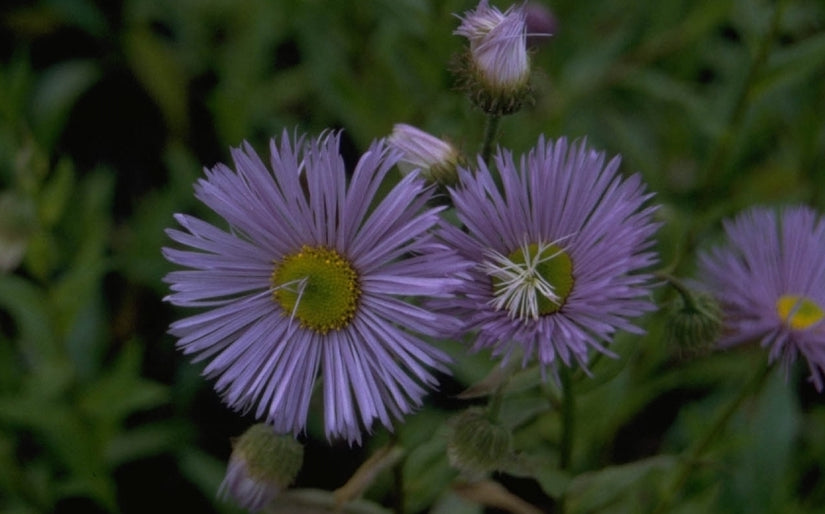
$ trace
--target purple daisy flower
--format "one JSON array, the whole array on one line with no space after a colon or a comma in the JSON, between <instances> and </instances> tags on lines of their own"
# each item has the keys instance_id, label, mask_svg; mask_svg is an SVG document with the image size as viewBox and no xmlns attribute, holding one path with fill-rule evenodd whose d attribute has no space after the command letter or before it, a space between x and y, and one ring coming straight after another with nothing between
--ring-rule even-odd
<instances>
[{"instance_id":1,"label":"purple daisy flower","mask_svg":"<svg viewBox=\"0 0 825 514\"><path fill-rule=\"evenodd\" d=\"M476 265L459 288L460 299L436 303L466 322L463 330L477 331L474 349L491 348L494 355L508 359L515 349L523 351L523 365L535 354L542 365L554 368L558 359L570 367L574 361L586 368L589 349L611 354L605 346L617 330L642 333L630 320L655 308L649 299L651 274L641 271L656 262L656 254L651 249L653 236L659 225L651 219L656 207L645 205L649 197L638 173L626 179L618 175L619 156L604 165L604 154L592 150L583 142L568 144L567 140L546 141L541 137L536 146L516 165L510 152L499 151L495 161L504 189L499 188L485 163L480 160L477 172L460 169L460 187L451 191L459 220L466 226L466 232L452 227L445 232L446 241Z\"/></svg>"},{"instance_id":2,"label":"purple daisy flower","mask_svg":"<svg viewBox=\"0 0 825 514\"><path fill-rule=\"evenodd\" d=\"M780 359L786 371L800 353L807 359L812 381L818 391L822 391L825 372L825 283L825 222L813 209L801 206L788 208L778 212L765 208L753 208L723 223L729 245L715 248L699 256L699 272L702 282L719 301L724 314L725 329L719 344L724 346L753 341L769 348L769 362Z\"/></svg>"},{"instance_id":3,"label":"purple daisy flower","mask_svg":"<svg viewBox=\"0 0 825 514\"><path fill-rule=\"evenodd\" d=\"M387 172L401 157L382 140L374 143L359 161L349 182L339 149L339 135L333 134L306 142L302 137L293 144L286 133L271 142L271 172L248 144L232 151L236 171L220 163L195 185L196 197L226 220L231 230L225 231L191 216L177 213L176 220L185 230L167 230L169 237L191 250L164 248L165 258L190 270L171 272L165 279L173 292L165 299L178 306L209 308L203 312L176 322L169 327L183 352L209 361L203 374L217 380L215 386L229 406L242 411L252 410L279 431L296 433L303 430L316 377L322 376L326 436L339 436L360 443L361 429L369 429L376 419L386 426L421 403L426 387L436 385L430 367L444 371L448 356L425 342L421 336L437 336L458 323L449 316L428 311L408 301L417 297L448 297L456 280L451 277L463 262L430 233L439 221L438 208L426 208L432 192L416 174L407 175L379 201L375 194Z\"/></svg>"}]
</instances>

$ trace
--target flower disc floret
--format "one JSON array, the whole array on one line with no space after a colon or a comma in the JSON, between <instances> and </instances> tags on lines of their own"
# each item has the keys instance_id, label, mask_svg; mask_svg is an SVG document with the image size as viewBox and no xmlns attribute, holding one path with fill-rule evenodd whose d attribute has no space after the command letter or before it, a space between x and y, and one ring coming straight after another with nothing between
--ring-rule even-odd
<instances>
[{"instance_id":1,"label":"flower disc floret","mask_svg":"<svg viewBox=\"0 0 825 514\"><path fill-rule=\"evenodd\" d=\"M561 308L571 291L573 285L572 262L568 254L556 244L532 243L523 245L506 256L490 249L490 258L482 263L482 269L491 277L493 296L490 302L494 308L507 310L512 318L537 320L540 315L552 314Z\"/></svg>"},{"instance_id":2,"label":"flower disc floret","mask_svg":"<svg viewBox=\"0 0 825 514\"><path fill-rule=\"evenodd\" d=\"M272 275L273 299L278 302L285 312L297 318L303 327L325 334L331 330L339 330L348 326L356 311L357 303L361 293L358 283L358 275L349 262L333 249L322 247L312 247L304 245L298 252L286 255L278 262Z\"/></svg>"},{"instance_id":3,"label":"flower disc floret","mask_svg":"<svg viewBox=\"0 0 825 514\"><path fill-rule=\"evenodd\" d=\"M777 313L786 326L793 330L806 330L820 323L825 315L823 309L813 300L803 296L786 294L779 297L776 305Z\"/></svg>"}]
</instances>

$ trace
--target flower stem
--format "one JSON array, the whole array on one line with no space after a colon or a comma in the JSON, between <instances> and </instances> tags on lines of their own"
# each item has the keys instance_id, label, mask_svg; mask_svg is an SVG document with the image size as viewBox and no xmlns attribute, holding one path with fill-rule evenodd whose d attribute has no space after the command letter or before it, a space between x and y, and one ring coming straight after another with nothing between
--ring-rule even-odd
<instances>
[{"instance_id":1,"label":"flower stem","mask_svg":"<svg viewBox=\"0 0 825 514\"><path fill-rule=\"evenodd\" d=\"M506 372L507 374L497 386L494 392L490 397L487 407L487 416L491 423L498 423L500 413L504 398L504 391L512 375L512 366Z\"/></svg>"},{"instance_id":2,"label":"flower stem","mask_svg":"<svg viewBox=\"0 0 825 514\"><path fill-rule=\"evenodd\" d=\"M664 280L679 293L683 300L686 308L695 310L699 310L696 300L695 295L687 285L679 279L667 273L659 272L655 272L656 277Z\"/></svg>"},{"instance_id":3,"label":"flower stem","mask_svg":"<svg viewBox=\"0 0 825 514\"><path fill-rule=\"evenodd\" d=\"M489 165L493 149L494 144L496 140L500 118L500 115L490 114L486 118L481 155L484 162Z\"/></svg>"},{"instance_id":4,"label":"flower stem","mask_svg":"<svg viewBox=\"0 0 825 514\"><path fill-rule=\"evenodd\" d=\"M691 447L681 459L679 468L669 486L661 496L660 501L652 513L657 514L668 512L676 496L682 489L694 468L698 465L700 458L714 440L723 430L733 415L738 409L746 398L758 390L771 370L773 366L760 366L755 374L742 388L732 401L721 410L707 432Z\"/></svg>"},{"instance_id":5,"label":"flower stem","mask_svg":"<svg viewBox=\"0 0 825 514\"><path fill-rule=\"evenodd\" d=\"M391 469L392 477L392 508L393 514L404 514L405 510L404 481L404 476L403 469L406 455L403 455L400 459L393 464ZM400 440L398 432L390 432L390 445L393 447L401 447Z\"/></svg>"},{"instance_id":6,"label":"flower stem","mask_svg":"<svg viewBox=\"0 0 825 514\"><path fill-rule=\"evenodd\" d=\"M562 390L562 431L560 449L560 469L564 471L570 469L573 441L573 433L575 426L575 402L570 369L563 365L561 365L560 375Z\"/></svg>"}]
</instances>

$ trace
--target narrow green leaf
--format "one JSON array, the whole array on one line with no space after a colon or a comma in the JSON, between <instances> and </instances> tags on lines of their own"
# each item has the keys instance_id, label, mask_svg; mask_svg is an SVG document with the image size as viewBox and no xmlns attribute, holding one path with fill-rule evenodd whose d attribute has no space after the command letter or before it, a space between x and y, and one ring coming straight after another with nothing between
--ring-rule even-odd
<instances>
[{"instance_id":1,"label":"narrow green leaf","mask_svg":"<svg viewBox=\"0 0 825 514\"><path fill-rule=\"evenodd\" d=\"M113 468L127 462L175 450L181 442L187 440L189 436L186 425L176 422L158 422L137 427L118 434L106 444L105 458L108 465Z\"/></svg>"},{"instance_id":2,"label":"narrow green leaf","mask_svg":"<svg viewBox=\"0 0 825 514\"><path fill-rule=\"evenodd\" d=\"M36 133L40 136L40 140L46 149L51 149L62 131L70 112L77 100L86 91L98 80L101 74L97 62L90 60L71 60L59 62L48 69L42 74L33 93L32 104L32 116L35 126Z\"/></svg>"},{"instance_id":3,"label":"narrow green leaf","mask_svg":"<svg viewBox=\"0 0 825 514\"><path fill-rule=\"evenodd\" d=\"M620 500L627 500L632 489L639 486L647 479L654 474L661 474L672 468L677 461L674 457L667 455L661 455L622 465L610 466L600 470L581 474L572 479L566 493L568 512L572 514L581 514L600 511L609 507Z\"/></svg>"}]
</instances>

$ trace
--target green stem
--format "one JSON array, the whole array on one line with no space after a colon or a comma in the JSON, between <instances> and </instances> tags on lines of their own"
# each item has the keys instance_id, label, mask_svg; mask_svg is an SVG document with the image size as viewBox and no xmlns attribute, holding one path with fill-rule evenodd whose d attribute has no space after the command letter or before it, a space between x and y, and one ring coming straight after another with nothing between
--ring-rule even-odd
<instances>
[{"instance_id":1,"label":"green stem","mask_svg":"<svg viewBox=\"0 0 825 514\"><path fill-rule=\"evenodd\" d=\"M661 272L654 273L655 277L664 280L679 293L683 300L686 308L696 310L701 310L697 304L695 296L692 290L679 279L667 273Z\"/></svg>"},{"instance_id":2,"label":"green stem","mask_svg":"<svg viewBox=\"0 0 825 514\"><path fill-rule=\"evenodd\" d=\"M509 381L509 377L500 383L491 397L490 397L487 408L487 416L491 423L497 423L499 418L504 396L504 389Z\"/></svg>"},{"instance_id":3,"label":"green stem","mask_svg":"<svg viewBox=\"0 0 825 514\"><path fill-rule=\"evenodd\" d=\"M394 494L393 501L393 510L394 514L404 514L405 510L404 485L403 467L404 461L403 457L399 462L394 465L392 469Z\"/></svg>"},{"instance_id":4,"label":"green stem","mask_svg":"<svg viewBox=\"0 0 825 514\"><path fill-rule=\"evenodd\" d=\"M573 441L573 433L575 425L575 400L572 386L571 373L568 367L561 365L560 375L562 390L562 430L560 450L560 470L570 470Z\"/></svg>"},{"instance_id":5,"label":"green stem","mask_svg":"<svg viewBox=\"0 0 825 514\"><path fill-rule=\"evenodd\" d=\"M489 165L497 135L500 118L499 115L490 114L486 118L481 155L484 162Z\"/></svg>"},{"instance_id":6,"label":"green stem","mask_svg":"<svg viewBox=\"0 0 825 514\"><path fill-rule=\"evenodd\" d=\"M393 485L393 495L392 508L394 514L404 514L405 510L404 481L404 475L403 471L404 463L407 455L403 455L398 461L394 463L391 469ZM390 439L390 445L400 447L400 440L398 432L391 432Z\"/></svg>"},{"instance_id":7,"label":"green stem","mask_svg":"<svg viewBox=\"0 0 825 514\"><path fill-rule=\"evenodd\" d=\"M679 468L669 487L663 493L658 504L654 510L653 514L660 514L668 512L677 494L681 491L694 468L699 464L701 457L710 445L723 430L733 415L738 409L746 398L759 389L772 368L771 366L758 367L757 371L753 376L742 388L733 400L720 411L710 428L686 453L681 459Z\"/></svg>"}]
</instances>

